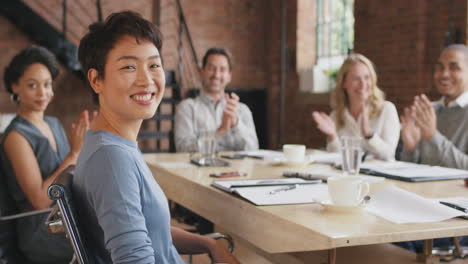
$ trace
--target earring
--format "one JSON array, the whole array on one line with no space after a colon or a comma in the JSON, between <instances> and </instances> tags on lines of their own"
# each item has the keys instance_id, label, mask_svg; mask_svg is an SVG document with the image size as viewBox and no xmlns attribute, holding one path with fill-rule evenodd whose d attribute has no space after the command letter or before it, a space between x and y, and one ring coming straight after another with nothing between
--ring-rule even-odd
<instances>
[{"instance_id":1,"label":"earring","mask_svg":"<svg viewBox=\"0 0 468 264\"><path fill-rule=\"evenodd\" d=\"M19 96L17 94L13 93L11 93L10 96L10 100L13 102L18 103L19 101Z\"/></svg>"}]
</instances>

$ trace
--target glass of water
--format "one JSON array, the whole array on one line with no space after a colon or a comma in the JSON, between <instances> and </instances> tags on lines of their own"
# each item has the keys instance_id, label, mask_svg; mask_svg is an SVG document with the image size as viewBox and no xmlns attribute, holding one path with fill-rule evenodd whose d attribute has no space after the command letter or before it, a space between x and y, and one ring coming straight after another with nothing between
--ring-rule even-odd
<instances>
[{"instance_id":1,"label":"glass of water","mask_svg":"<svg viewBox=\"0 0 468 264\"><path fill-rule=\"evenodd\" d=\"M197 141L198 149L200 156L199 163L204 165L208 165L215 159L216 147L216 131L207 130L203 130L198 133Z\"/></svg>"},{"instance_id":2,"label":"glass of water","mask_svg":"<svg viewBox=\"0 0 468 264\"><path fill-rule=\"evenodd\" d=\"M344 176L355 176L359 174L360 167L362 155L362 138L359 137L343 136L340 139L342 159L342 169L344 173Z\"/></svg>"}]
</instances>

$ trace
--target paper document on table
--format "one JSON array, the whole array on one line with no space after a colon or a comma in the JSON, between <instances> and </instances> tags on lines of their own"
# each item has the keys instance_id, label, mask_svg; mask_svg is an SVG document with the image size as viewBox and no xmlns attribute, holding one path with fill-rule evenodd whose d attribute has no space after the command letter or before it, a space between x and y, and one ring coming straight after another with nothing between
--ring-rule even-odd
<instances>
[{"instance_id":1,"label":"paper document on table","mask_svg":"<svg viewBox=\"0 0 468 264\"><path fill-rule=\"evenodd\" d=\"M386 162L382 161L367 162L361 165L361 173L363 173L395 179L409 181L420 181L443 180L463 178L468 178L468 171L464 170L420 164L398 161Z\"/></svg>"},{"instance_id":2,"label":"paper document on table","mask_svg":"<svg viewBox=\"0 0 468 264\"><path fill-rule=\"evenodd\" d=\"M457 205L466 209L468 209L468 197L450 197L448 198L439 198L438 200L440 201L452 203Z\"/></svg>"},{"instance_id":3,"label":"paper document on table","mask_svg":"<svg viewBox=\"0 0 468 264\"><path fill-rule=\"evenodd\" d=\"M451 207L460 211L468 213L468 197L449 197L445 198L435 198L430 200L434 200L446 206Z\"/></svg>"},{"instance_id":4,"label":"paper document on table","mask_svg":"<svg viewBox=\"0 0 468 264\"><path fill-rule=\"evenodd\" d=\"M260 150L244 151L238 153L241 155L245 155L243 156L250 157L264 159L272 160L279 159L281 160L284 159L284 155L282 152L278 151L269 150L259 149Z\"/></svg>"},{"instance_id":5,"label":"paper document on table","mask_svg":"<svg viewBox=\"0 0 468 264\"><path fill-rule=\"evenodd\" d=\"M372 195L369 203L366 208L370 212L389 221L397 223L416 223L435 222L442 221L459 216L463 216L468 215L462 212L443 205L438 202L431 199L427 199L418 195L399 188L395 186L390 186L377 193Z\"/></svg>"},{"instance_id":6,"label":"paper document on table","mask_svg":"<svg viewBox=\"0 0 468 264\"><path fill-rule=\"evenodd\" d=\"M329 200L328 189L325 184L311 184L307 185L299 185L293 189L282 191L277 191L282 187L276 186L250 187L238 188L233 191L240 196L256 205L278 205L293 204L314 203L325 200Z\"/></svg>"},{"instance_id":7,"label":"paper document on table","mask_svg":"<svg viewBox=\"0 0 468 264\"><path fill-rule=\"evenodd\" d=\"M320 180L306 180L298 178L275 178L271 179L258 179L236 180L217 180L212 182L212 186L227 192L233 192L237 188L255 187L268 186L285 186L299 184L313 184L320 183Z\"/></svg>"},{"instance_id":8,"label":"paper document on table","mask_svg":"<svg viewBox=\"0 0 468 264\"><path fill-rule=\"evenodd\" d=\"M157 165L163 168L171 169L174 168L196 168L198 167L190 163L186 162L158 162Z\"/></svg>"}]
</instances>

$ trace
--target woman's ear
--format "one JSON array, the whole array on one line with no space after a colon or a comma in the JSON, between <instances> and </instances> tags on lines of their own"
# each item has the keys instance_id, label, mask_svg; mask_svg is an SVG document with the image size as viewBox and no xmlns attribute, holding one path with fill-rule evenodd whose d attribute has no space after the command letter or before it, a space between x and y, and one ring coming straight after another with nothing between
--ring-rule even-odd
<instances>
[{"instance_id":1,"label":"woman's ear","mask_svg":"<svg viewBox=\"0 0 468 264\"><path fill-rule=\"evenodd\" d=\"M92 88L96 94L99 94L102 90L102 81L97 70L93 68L92 68L88 70L87 75L88 80Z\"/></svg>"},{"instance_id":2,"label":"woman's ear","mask_svg":"<svg viewBox=\"0 0 468 264\"><path fill-rule=\"evenodd\" d=\"M19 90L19 84L17 83L12 83L11 86L12 91L14 94L18 94Z\"/></svg>"}]
</instances>

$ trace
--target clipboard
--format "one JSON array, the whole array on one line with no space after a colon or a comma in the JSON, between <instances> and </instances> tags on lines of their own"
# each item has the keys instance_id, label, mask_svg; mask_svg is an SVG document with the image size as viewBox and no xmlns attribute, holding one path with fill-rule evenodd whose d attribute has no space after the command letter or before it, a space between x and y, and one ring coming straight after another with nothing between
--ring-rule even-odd
<instances>
[{"instance_id":1,"label":"clipboard","mask_svg":"<svg viewBox=\"0 0 468 264\"><path fill-rule=\"evenodd\" d=\"M319 184L321 180L308 181L303 179L295 178L280 179L256 179L232 181L213 181L212 186L221 190L235 195L257 206L274 205L285 205L311 203L316 203L317 200L321 200L328 192L327 186L323 184Z\"/></svg>"},{"instance_id":2,"label":"clipboard","mask_svg":"<svg viewBox=\"0 0 468 264\"><path fill-rule=\"evenodd\" d=\"M387 162L376 162L365 164L361 167L360 172L364 174L383 177L391 179L409 182L416 182L437 181L446 180L463 179L468 178L468 171L464 170L451 168L406 162L399 161Z\"/></svg>"},{"instance_id":3,"label":"clipboard","mask_svg":"<svg viewBox=\"0 0 468 264\"><path fill-rule=\"evenodd\" d=\"M316 180L306 180L298 178L274 178L272 179L258 179L236 180L216 180L212 182L211 186L230 193L234 192L236 188L251 187L274 186L282 186L300 184L300 185L305 184L316 184L322 181L318 179Z\"/></svg>"},{"instance_id":4,"label":"clipboard","mask_svg":"<svg viewBox=\"0 0 468 264\"><path fill-rule=\"evenodd\" d=\"M410 182L421 182L434 181L451 180L460 179L464 179L468 178L468 174L460 175L443 175L436 177L428 177L420 176L408 177L404 177L396 175L388 174L373 170L362 168L364 169L360 169L360 173L375 176L384 177L390 179L403 181Z\"/></svg>"}]
</instances>

